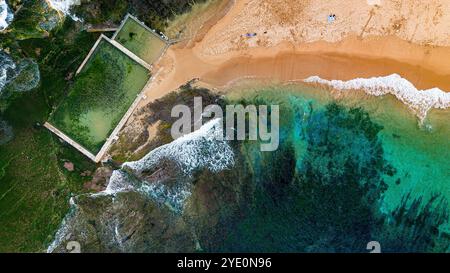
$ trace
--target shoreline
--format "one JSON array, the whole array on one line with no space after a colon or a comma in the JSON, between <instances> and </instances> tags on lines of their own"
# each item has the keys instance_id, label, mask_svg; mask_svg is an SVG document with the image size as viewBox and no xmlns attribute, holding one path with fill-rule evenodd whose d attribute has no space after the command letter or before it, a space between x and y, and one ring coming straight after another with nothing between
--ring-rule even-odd
<instances>
[{"instance_id":1,"label":"shoreline","mask_svg":"<svg viewBox=\"0 0 450 273\"><path fill-rule=\"evenodd\" d=\"M127 122L131 127L134 119L139 118L139 110L143 108L149 103L166 95L188 82L195 79L211 88L219 91L242 79L250 78L285 83L300 82L312 76L317 76L323 79L347 81L359 78L366 78L387 76L397 74L410 82L419 90L437 88L450 93L450 63L442 60L450 60L450 47L415 44L393 35L381 36L366 36L362 38L355 33L349 34L337 42L320 41L301 43L295 43L291 41L284 41L274 46L259 46L251 47L245 46L238 49L229 48L225 53L211 55L209 49L220 46L220 42L213 39L231 25L246 6L246 0L236 2L230 7L226 5L227 12L222 16L217 16L202 27L202 34L187 41L171 46L166 53L154 67L158 74L151 87L145 91L145 99L141 101L133 116Z\"/></svg>"},{"instance_id":2,"label":"shoreline","mask_svg":"<svg viewBox=\"0 0 450 273\"><path fill-rule=\"evenodd\" d=\"M294 42L290 40L285 40L272 46L254 44L254 46L243 45L239 48L228 47L223 51L223 37L230 38L240 34L228 30L241 21L243 16L258 23L258 19L244 13L253 4L252 0L229 1L224 5L220 15L212 14L210 19L202 25L201 34L187 41L171 46L164 57L155 66L156 70L161 70L160 76L156 79L152 89L146 92L147 102L157 99L171 92L192 79L198 79L218 88L238 79L247 77L262 78L268 78L285 82L302 80L312 76L317 76L329 80L341 80L346 81L357 78L367 78L398 74L412 83L419 90L424 89L439 88L445 91L450 91L450 62L443 62L450 58L450 47L415 44L393 35L380 36L368 35L362 37L355 32L350 32L337 42L328 42L323 40L308 42ZM211 54L211 49L221 49L224 53ZM366 4L357 6L362 10L367 8ZM272 37L275 41L278 37Z\"/></svg>"},{"instance_id":3,"label":"shoreline","mask_svg":"<svg viewBox=\"0 0 450 273\"><path fill-rule=\"evenodd\" d=\"M367 40L355 40L352 36L337 44L321 42L301 45L293 45L289 43L284 43L272 48L257 48L223 54L211 57L202 55L198 51L203 42L198 43L193 47L186 48L182 45L175 45L170 48L167 53L155 67L162 73L156 78L152 89L146 90L147 103L166 95L192 79L198 79L215 88L222 88L237 80L247 78L255 78L266 79L284 82L300 81L312 76L318 76L324 79L348 81L357 78L366 78L386 76L397 74L411 82L419 90L438 88L446 92L450 92L450 63L444 64L437 72L430 69L438 64L435 60L450 59L450 48L434 48L436 53L427 53L432 57L423 61L423 55L429 48L407 43L416 50L417 54L409 56L409 62L405 57L404 62L385 57L393 54L393 51L385 51L384 57L376 51L370 56L371 51L367 51L365 55L358 54L366 48L368 44L372 47L378 47L382 44L389 43L398 43L395 48L404 42L394 37L378 37Z\"/></svg>"}]
</instances>

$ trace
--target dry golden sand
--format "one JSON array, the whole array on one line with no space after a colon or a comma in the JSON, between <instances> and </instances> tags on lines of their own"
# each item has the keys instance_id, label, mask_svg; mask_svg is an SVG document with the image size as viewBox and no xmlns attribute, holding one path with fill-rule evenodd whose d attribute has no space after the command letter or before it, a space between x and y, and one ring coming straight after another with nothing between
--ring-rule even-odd
<instances>
[{"instance_id":1,"label":"dry golden sand","mask_svg":"<svg viewBox=\"0 0 450 273\"><path fill-rule=\"evenodd\" d=\"M439 45L450 45L450 1L439 0L423 1L410 0L396 1L381 0L381 6L369 5L367 0L328 1L258 0L237 0L225 16L208 29L207 33L192 46L185 43L173 46L157 66L162 72L148 93L148 101L162 96L193 78L198 78L210 84L222 86L236 79L247 77L269 77L284 81L302 79L312 75L317 75L324 78L346 80L358 77L380 76L397 73L411 81L420 89L438 87L444 90L450 90L450 62L444 61L450 59L450 47ZM336 22L329 24L325 18L331 13L336 14ZM257 36L249 39L241 36L248 32L258 32Z\"/></svg>"},{"instance_id":2,"label":"dry golden sand","mask_svg":"<svg viewBox=\"0 0 450 273\"><path fill-rule=\"evenodd\" d=\"M341 40L349 35L356 35L361 38L372 36L387 36L394 35L405 41L423 45L450 46L450 0L380 0L371 3L380 3L380 5L369 5L367 0L304 0L300 1L288 0L237 0L233 10L206 36L203 50L205 54L215 55L227 52L230 48L238 50L245 47L249 48L257 46L273 46L285 41L292 42L296 44L319 41L336 42ZM336 14L336 21L329 24L326 17L331 14ZM250 40L242 36L247 32L259 34Z\"/></svg>"},{"instance_id":3,"label":"dry golden sand","mask_svg":"<svg viewBox=\"0 0 450 273\"><path fill-rule=\"evenodd\" d=\"M280 81L291 81L303 79L315 75L328 79L348 80L358 77L384 76L396 73L409 80L419 89L425 89L437 87L450 92L450 8L450 1L446 0L348 0L344 1L332 0L237 0L227 5L222 5L225 11L223 16L204 16L211 19L204 23L199 36L171 47L155 67L159 72L154 82L146 92L147 99L141 102L140 107L167 94L192 79L198 79L213 87L225 87L242 78L268 78ZM327 23L328 14L336 14L336 22ZM256 37L246 38L245 33L257 33ZM128 122L131 127L134 120L140 117L135 116Z\"/></svg>"}]
</instances>

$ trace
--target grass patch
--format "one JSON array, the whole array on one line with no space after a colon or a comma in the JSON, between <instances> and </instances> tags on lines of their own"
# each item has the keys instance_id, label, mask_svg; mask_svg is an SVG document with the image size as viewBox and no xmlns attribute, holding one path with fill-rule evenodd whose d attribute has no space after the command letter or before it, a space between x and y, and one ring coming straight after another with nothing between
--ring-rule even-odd
<instances>
[{"instance_id":1,"label":"grass patch","mask_svg":"<svg viewBox=\"0 0 450 273\"><path fill-rule=\"evenodd\" d=\"M166 47L166 43L153 33L145 28L133 19L132 18L128 18L123 27L117 35L115 40L120 43L129 50L145 61L149 64L151 64L157 60L161 55Z\"/></svg>"},{"instance_id":2,"label":"grass patch","mask_svg":"<svg viewBox=\"0 0 450 273\"><path fill-rule=\"evenodd\" d=\"M69 206L68 201L71 192L81 192L84 179L77 173L65 174L66 170L62 166L63 162L57 159L61 156L71 158L67 151L63 151L53 138L51 134L45 130L35 130L23 131L15 137L14 141L0 148L0 252L27 252L44 250L46 246L52 239L53 232L57 229ZM91 164L88 170L93 170Z\"/></svg>"},{"instance_id":3,"label":"grass patch","mask_svg":"<svg viewBox=\"0 0 450 273\"><path fill-rule=\"evenodd\" d=\"M69 145L60 143L57 137L45 129L35 126L36 122L42 123L47 120L52 108L65 98L70 87L70 80L97 38L98 34L85 32L81 24L78 24L67 18L63 23L56 19L56 11L45 9L46 1L9 1L10 7L17 7L23 4L21 11L17 13L7 33L0 34L0 47L11 51L11 56L16 60L31 58L37 61L41 75L40 85L30 92L17 93L0 102L6 106L0 110L0 119L5 120L13 129L15 139L0 147L0 252L39 252L45 250L50 242L69 208L69 199L71 195L78 195L86 191L82 185L92 178L81 175L86 171L94 171L97 166ZM177 8L176 13L181 13L189 3L181 1L173 1L166 4L160 1L136 1L131 5L131 0L99 0L89 2L83 1L83 5L75 7L81 16L91 23L103 23L109 20L119 23L126 12L140 11L137 15L145 20L148 25L163 30L163 24L172 12L172 8ZM73 162L76 168L72 173L62 167L65 160ZM168 7L164 9L171 12L164 13L147 7L163 5ZM51 32L51 22L59 23Z\"/></svg>"},{"instance_id":4,"label":"grass patch","mask_svg":"<svg viewBox=\"0 0 450 273\"><path fill-rule=\"evenodd\" d=\"M6 144L0 146L0 252L36 252L43 251L50 242L62 219L69 209L69 200L71 193L83 193L83 184L92 178L80 176L83 171L95 171L95 165L70 147L61 145L57 139L48 130L34 126L37 122L41 123L47 118L48 108L46 97L43 92L45 88L49 93L55 87L60 86L61 82L54 80L60 78L55 71L51 76L43 78L44 86L25 95L15 98L8 109L0 115L13 127L14 139ZM64 160L73 162L76 168L75 172L69 172L63 168Z\"/></svg>"},{"instance_id":5,"label":"grass patch","mask_svg":"<svg viewBox=\"0 0 450 273\"><path fill-rule=\"evenodd\" d=\"M53 125L94 154L98 153L104 143L138 95L145 86L150 77L149 71L137 63L103 39L89 61L75 80L67 97L52 115L50 121Z\"/></svg>"}]
</instances>

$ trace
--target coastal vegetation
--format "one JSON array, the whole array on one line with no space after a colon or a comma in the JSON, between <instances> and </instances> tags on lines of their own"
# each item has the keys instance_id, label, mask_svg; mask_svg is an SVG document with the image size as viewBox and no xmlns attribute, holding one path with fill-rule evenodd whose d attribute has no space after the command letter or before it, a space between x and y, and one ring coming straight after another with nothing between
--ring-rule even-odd
<instances>
[{"instance_id":1,"label":"coastal vegetation","mask_svg":"<svg viewBox=\"0 0 450 273\"><path fill-rule=\"evenodd\" d=\"M23 1L12 1L12 6L18 9L14 20L9 27L9 32L13 33L15 39L24 40L34 38L43 38L48 37L53 29L62 24L63 20L56 10L52 9L46 1L32 1L27 0Z\"/></svg>"},{"instance_id":2,"label":"coastal vegetation","mask_svg":"<svg viewBox=\"0 0 450 273\"><path fill-rule=\"evenodd\" d=\"M113 23L117 23L121 21L125 13L130 12L142 20L143 20L146 25L159 31L163 31L169 24L170 20L174 19L176 16L190 11L192 6L198 3L206 2L208 0L192 0L188 1L182 0L173 0L169 1L161 0L154 1L150 0L143 1L139 0L99 0L94 2L86 2L79 6L74 6L74 11L76 15L84 19L88 22L94 24L109 22Z\"/></svg>"},{"instance_id":3,"label":"coastal vegetation","mask_svg":"<svg viewBox=\"0 0 450 273\"><path fill-rule=\"evenodd\" d=\"M0 98L1 139L9 141L0 147L0 252L34 252L44 250L53 239L54 234L69 208L69 199L72 195L90 191L83 186L92 179L92 174L97 166L71 147L61 143L58 139L40 125L47 121L51 112L62 102L74 84L74 74L98 37L98 34L86 32L82 23L76 22L49 8L46 1L22 0L11 0L7 3L16 14L14 20L6 31L0 34L0 48L13 58L16 63L21 63L25 59L29 59L26 71L15 83L5 87L9 92ZM78 14L86 14L86 23L105 23L112 20L117 25L126 13L134 10L132 1L120 6L119 1L107 0L98 5L86 2L76 7ZM36 83L27 81L38 66L40 75ZM152 17L154 22L163 22L168 18L167 14L160 18L155 10ZM25 83L32 89L25 93L16 91L13 84L22 88ZM73 171L67 170L63 165L70 161L75 167ZM136 9L145 14L146 9ZM102 15L95 18L95 11ZM150 1L152 5L160 1Z\"/></svg>"},{"instance_id":4,"label":"coastal vegetation","mask_svg":"<svg viewBox=\"0 0 450 273\"><path fill-rule=\"evenodd\" d=\"M82 60L80 56L86 55L95 40L96 36L83 32L72 21L68 20L59 28L52 31L49 37L20 40L14 40L14 32L9 32L3 35L6 39L1 39L2 47L9 48L12 56L17 59L26 57L34 59L39 66L41 74L39 86L26 93L15 92L1 103L7 106L0 115L11 127L15 137L5 145L0 145L0 208L2 212L0 216L0 251L25 251L29 252L40 251L52 238L52 234L68 210L68 200L72 193L78 193L83 191L83 184L91 178L81 174L86 171L93 171L95 166L71 148L60 144L57 138L53 137L48 131L38 126L46 121L52 108L64 95L64 91L70 84L67 78L77 67ZM73 162L77 169L73 172L66 171L63 166L65 161Z\"/></svg>"},{"instance_id":5,"label":"coastal vegetation","mask_svg":"<svg viewBox=\"0 0 450 273\"><path fill-rule=\"evenodd\" d=\"M134 20L135 19L130 18L124 24L122 29L117 35L115 39L126 48L148 63L151 64L157 60L161 55L167 44L159 37L155 34L151 32Z\"/></svg>"},{"instance_id":6,"label":"coastal vegetation","mask_svg":"<svg viewBox=\"0 0 450 273\"><path fill-rule=\"evenodd\" d=\"M181 103L193 108L193 96L202 96L204 104L280 105L280 147L275 153L261 153L258 142L229 142L234 154L234 165L218 172L196 165L188 176L176 161L184 156L188 162L219 161L222 153L210 153L212 145L195 146L195 142L189 146L197 157L189 158L191 153L165 147L151 166L141 165L141 172L128 168L119 168L114 174L123 174L123 183L135 187L126 191L117 190L115 197L106 195L91 197L87 183L91 182L97 166L41 126L55 112L52 119L87 140L79 139L97 150L110 127L104 126L101 132L90 131L87 125L94 121L108 125L116 122L114 111L123 111L136 93L143 72L105 44L77 77L74 73L98 38L98 34L88 33L82 23L58 17L58 23L52 20L54 12L35 6L46 1L14 0L8 2L18 15L6 33L0 34L0 47L19 64L28 64L5 88L6 92L0 103L0 252L41 252L49 246L69 209L69 199L73 196L78 209L69 228L76 240L86 240L85 250L93 251L182 252L299 252L367 252L367 242L380 241L383 252L450 252L448 210L449 191L448 158L450 128L448 124L449 110L431 111L425 127L419 127L407 107L390 96L360 98L349 91L338 98L321 88L300 85L299 91L286 86L241 88L237 92L220 96L206 89L195 88L189 84L148 105L149 115L143 115L144 125L155 126L156 137L148 143L148 126L137 129L145 131L138 142L130 141L128 135L121 135L119 150L114 158L118 162L138 160L151 150L171 142L170 129L174 119L170 114L171 107ZM127 12L137 15L151 27L162 31L175 15L188 11L195 1L175 1L100 0L83 2L73 10L88 24L118 24ZM66 251L64 240L57 250Z\"/></svg>"}]
</instances>

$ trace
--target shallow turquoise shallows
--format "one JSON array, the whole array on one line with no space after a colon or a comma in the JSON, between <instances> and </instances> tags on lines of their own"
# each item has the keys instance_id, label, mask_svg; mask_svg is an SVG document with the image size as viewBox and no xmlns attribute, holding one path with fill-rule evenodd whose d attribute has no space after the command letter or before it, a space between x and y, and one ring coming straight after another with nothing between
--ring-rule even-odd
<instances>
[{"instance_id":1,"label":"shallow turquoise shallows","mask_svg":"<svg viewBox=\"0 0 450 273\"><path fill-rule=\"evenodd\" d=\"M392 96L374 97L358 91L337 94L320 88L296 84L292 85L246 86L233 89L226 98L233 103L256 104L280 104L280 151L294 150L295 166L293 173L283 170L287 179L298 182L300 195L309 192L314 197L296 196L281 194L289 203L280 205L278 200L270 209L266 198L263 205L255 205L255 212L239 225L234 234L230 236L233 246L227 249L241 251L253 250L308 251L358 251L364 240L374 237L384 238L392 251L434 251L440 235L435 234L436 238L423 240L420 246L411 242L415 235L425 238L429 226L439 225L436 230L449 231L446 201L450 200L450 110L431 110L424 124L420 124L412 111ZM370 232L361 231L361 236L355 235L355 241L362 240L342 249L337 246L309 246L301 231L287 229L286 225L302 227L303 222L319 220L323 212L318 212L316 218L303 218L297 215L291 220L290 213L307 214L314 208L315 197L325 205L330 202L328 187L336 187L336 194L346 195L338 191L345 188L352 189L352 185L338 186L356 178L362 189L348 194L349 203L343 202L343 214L353 210L352 203L360 206L356 213L364 213L364 206L372 212L362 216L372 220L383 214L385 224L380 228L367 228ZM269 184L279 178L267 177L274 170L264 171L273 165L279 167L281 161L290 155L275 155L260 153L258 143L248 142L240 146L252 173L255 182ZM273 242L266 249L267 239L253 239L252 248L239 245L239 238L266 232L274 237ZM285 250L278 242L277 232L286 233L289 238L304 242ZM366 231L366 223L348 222L343 218L343 223L332 231L323 232L327 236L334 232L338 234L342 225L354 226ZM271 218L287 222L274 228L268 227ZM411 204L418 204L419 209L411 210L411 215L405 214ZM310 183L322 183L321 188L315 189ZM268 189L280 188L282 184L276 184ZM358 201L359 193L368 195ZM258 221L264 224L264 228L258 228ZM316 235L311 235L311 241L317 241ZM336 240L343 246L348 242ZM398 243L403 235L405 243ZM245 233L251 227L252 232ZM278 213L284 217L277 218ZM422 210L428 205L429 209Z\"/></svg>"}]
</instances>

